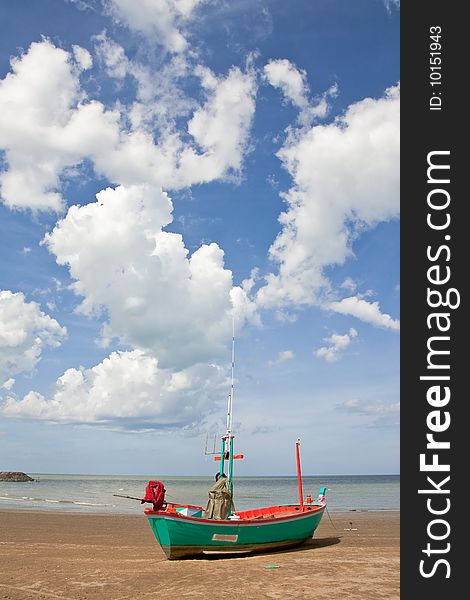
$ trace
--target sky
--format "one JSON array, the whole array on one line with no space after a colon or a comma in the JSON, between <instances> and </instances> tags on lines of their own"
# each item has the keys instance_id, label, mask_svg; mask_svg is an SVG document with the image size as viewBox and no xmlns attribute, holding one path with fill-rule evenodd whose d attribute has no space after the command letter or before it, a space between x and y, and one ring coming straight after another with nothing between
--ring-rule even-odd
<instances>
[{"instance_id":1,"label":"sky","mask_svg":"<svg viewBox=\"0 0 470 600\"><path fill-rule=\"evenodd\" d=\"M234 411L235 449L246 457L235 465L238 475L295 474L295 440L301 437L304 474L366 474L399 473L399 3L391 0L239 0L6 0L0 4L0 229L0 470L53 473L212 475L216 468L204 445L223 434L230 381L232 318L236 333Z\"/></svg>"}]
</instances>

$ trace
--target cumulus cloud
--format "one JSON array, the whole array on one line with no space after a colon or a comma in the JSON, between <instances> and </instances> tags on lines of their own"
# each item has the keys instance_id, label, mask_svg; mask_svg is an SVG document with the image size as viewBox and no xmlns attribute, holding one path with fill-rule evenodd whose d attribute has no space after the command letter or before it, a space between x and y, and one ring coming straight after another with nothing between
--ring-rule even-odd
<instances>
[{"instance_id":1,"label":"cumulus cloud","mask_svg":"<svg viewBox=\"0 0 470 600\"><path fill-rule=\"evenodd\" d=\"M306 72L303 70L299 70L287 59L270 60L264 67L264 75L266 79L272 86L280 88L286 98L299 108L303 109L307 107L309 103L308 97L309 89L306 80Z\"/></svg>"},{"instance_id":2,"label":"cumulus cloud","mask_svg":"<svg viewBox=\"0 0 470 600\"><path fill-rule=\"evenodd\" d=\"M252 71L243 72L234 66L226 76L218 76L201 67L199 71L205 97L201 105L171 95L172 86L151 86L148 70L133 68L132 72L139 82L139 99L128 108L109 110L100 102L88 99L80 87L79 74L91 61L86 50L75 47L73 55L57 47L47 40L32 44L24 55L11 61L12 70L0 83L0 147L5 150L6 169L0 175L1 196L8 207L61 211L65 203L60 192L62 174L68 169L89 158L97 173L114 183L129 185L145 182L167 188L181 188L239 174L244 154L248 148L248 136L255 107L256 77ZM120 63L120 48L101 38L102 58L108 71L121 78L128 69L125 63ZM178 106L179 113L192 110L184 132L175 130L173 105ZM187 63L175 60L166 67L173 73L173 78L186 72ZM152 130L155 114L162 117L157 131ZM147 99L151 106L147 115L143 107ZM133 126L129 129L126 124L129 118ZM164 89L163 93L155 92L158 87Z\"/></svg>"},{"instance_id":3,"label":"cumulus cloud","mask_svg":"<svg viewBox=\"0 0 470 600\"><path fill-rule=\"evenodd\" d=\"M307 75L304 70L300 70L287 59L270 60L264 67L264 77L272 86L281 89L285 99L289 101L300 110L299 121L304 125L308 125L314 118L323 118L327 115L329 107L328 98L336 96L338 89L336 84L332 86L323 94L317 97L313 100L309 100L310 92L307 82Z\"/></svg>"},{"instance_id":4,"label":"cumulus cloud","mask_svg":"<svg viewBox=\"0 0 470 600\"><path fill-rule=\"evenodd\" d=\"M163 46L168 50L175 53L182 52L188 48L188 43L184 29L194 15L195 9L206 2L206 0L107 0L105 4L109 12L115 19L128 27L132 30L145 35L150 40Z\"/></svg>"},{"instance_id":5,"label":"cumulus cloud","mask_svg":"<svg viewBox=\"0 0 470 600\"><path fill-rule=\"evenodd\" d=\"M87 65L87 51L75 47L75 58L69 53L55 46L47 40L32 44L24 55L11 61L11 71L0 83L0 147L5 150L6 171L0 174L0 189L3 200L10 207L60 211L63 204L59 191L59 175L65 168L79 163L85 146L91 146L101 138L102 121L107 119L103 113L103 107L97 103L79 104L82 99L79 84L79 74ZM109 119L113 121L113 116L109 114ZM92 131L98 125L98 131Z\"/></svg>"},{"instance_id":6,"label":"cumulus cloud","mask_svg":"<svg viewBox=\"0 0 470 600\"><path fill-rule=\"evenodd\" d=\"M77 45L73 45L72 48L74 57L77 64L81 70L87 70L91 68L93 63L91 55L87 50Z\"/></svg>"},{"instance_id":7,"label":"cumulus cloud","mask_svg":"<svg viewBox=\"0 0 470 600\"><path fill-rule=\"evenodd\" d=\"M329 124L297 128L291 131L286 142L277 154L293 180L293 186L283 196L288 209L279 216L282 229L269 251L271 260L278 266L278 271L267 275L265 285L256 293L259 305L266 307L306 306L323 303L330 293L331 285L325 273L326 267L341 265L352 255L352 244L361 232L382 222L397 218L399 211L399 89L397 85L387 90L384 96L378 99L367 98L349 106L346 112Z\"/></svg>"},{"instance_id":8,"label":"cumulus cloud","mask_svg":"<svg viewBox=\"0 0 470 600\"><path fill-rule=\"evenodd\" d=\"M107 339L115 335L122 342L146 351L159 359L159 366L163 368L185 368L196 363L226 356L227 342L230 338L232 310L237 316L240 327L245 318L253 318L253 305L242 288L232 288L232 272L224 268L224 254L217 244L204 244L190 255L183 242L181 235L161 230L171 221L172 204L168 195L159 188L145 185L109 188L98 193L96 202L81 206L72 206L66 215L45 238L44 242L59 264L67 266L74 281L71 287L77 295L83 298L78 310L85 314L94 315L104 312L107 319L104 334Z\"/></svg>"},{"instance_id":9,"label":"cumulus cloud","mask_svg":"<svg viewBox=\"0 0 470 600\"><path fill-rule=\"evenodd\" d=\"M383 313L380 310L379 302L368 302L357 296L352 296L326 305L326 307L341 314L353 316L365 322L382 328L396 330L400 330L400 321L392 318L389 314Z\"/></svg>"},{"instance_id":10,"label":"cumulus cloud","mask_svg":"<svg viewBox=\"0 0 470 600\"><path fill-rule=\"evenodd\" d=\"M202 80L205 93L205 102L195 110L187 123L186 139L183 143L181 134L174 130L169 122L162 131L158 143L154 143L154 133L144 126L121 136L118 142L104 152L95 153L93 157L95 169L113 181L127 185L144 182L161 185L167 189L177 189L226 177L239 175L244 155L248 148L248 136L254 112L256 87L254 73L250 72L244 73L237 67L230 69L226 77L211 76L209 85L206 79ZM135 105L131 116L136 124L147 125ZM171 101L168 97L165 105Z\"/></svg>"},{"instance_id":11,"label":"cumulus cloud","mask_svg":"<svg viewBox=\"0 0 470 600\"><path fill-rule=\"evenodd\" d=\"M51 210L59 212L63 209L64 201L60 192L61 182L60 178L67 168L80 164L86 157L97 163L102 162L105 154L120 146L120 114L116 111L107 111L102 103L95 101L88 101L80 86L79 76L85 60L82 56L78 64L71 54L53 45L48 39L33 44L23 56L12 60L12 70L0 84L0 144L5 150L7 169L0 177L1 192L4 201L10 208L30 208L34 210Z\"/></svg>"},{"instance_id":12,"label":"cumulus cloud","mask_svg":"<svg viewBox=\"0 0 470 600\"><path fill-rule=\"evenodd\" d=\"M247 148L247 138L255 108L255 75L253 71L243 72L237 67L232 67L226 78L217 78L209 69L200 67L197 71L201 78L202 85L206 93L207 99L203 106L196 110L188 124L188 131L203 152L199 152L193 147L187 146L182 150L180 160L180 169L183 180L189 176L190 180L186 183L208 181L221 177L227 173L236 173L240 170L243 156Z\"/></svg>"},{"instance_id":13,"label":"cumulus cloud","mask_svg":"<svg viewBox=\"0 0 470 600\"><path fill-rule=\"evenodd\" d=\"M328 362L334 362L338 360L346 349L350 344L353 338L357 337L357 332L354 328L350 328L349 332L343 335L337 334L335 333L328 337L324 338L324 342L328 342L329 346L324 346L314 351L314 355L324 359Z\"/></svg>"},{"instance_id":14,"label":"cumulus cloud","mask_svg":"<svg viewBox=\"0 0 470 600\"><path fill-rule=\"evenodd\" d=\"M228 386L226 372L214 365L196 365L177 371L171 371L160 368L158 360L138 350L127 352L114 352L100 363L89 369L68 369L57 381L49 399L32 390L20 400L8 395L0 410L5 417L40 420L65 423L89 424L131 430L146 430L177 427L190 427L198 423L217 406Z\"/></svg>"},{"instance_id":15,"label":"cumulus cloud","mask_svg":"<svg viewBox=\"0 0 470 600\"><path fill-rule=\"evenodd\" d=\"M9 390L15 381L10 376L34 369L41 357L42 352L45 347L59 347L62 339L66 336L66 328L60 326L57 321L41 311L39 305L35 302L26 302L24 295L20 292L16 293L6 290L0 290L0 385Z\"/></svg>"}]
</instances>

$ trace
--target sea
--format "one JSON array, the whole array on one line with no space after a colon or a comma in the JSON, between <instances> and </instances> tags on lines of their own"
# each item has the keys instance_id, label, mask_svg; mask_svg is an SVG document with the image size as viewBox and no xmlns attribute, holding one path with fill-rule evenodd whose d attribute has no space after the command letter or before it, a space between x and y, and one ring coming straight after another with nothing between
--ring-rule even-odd
<instances>
[{"instance_id":1,"label":"sea","mask_svg":"<svg viewBox=\"0 0 470 600\"><path fill-rule=\"evenodd\" d=\"M205 506L213 479L206 477L160 476L77 475L67 474L30 474L35 480L27 483L0 482L0 508L17 509L33 509L88 513L133 514L142 514L142 506L138 500L123 498L118 496L143 497L148 479L157 479L163 482L167 491L166 501ZM400 475L335 475L331 476L303 476L304 497L308 494L315 499L321 487L327 487L327 504L329 512L370 511L399 511L400 495ZM292 476L267 476L263 477L240 477L234 479L234 502L237 511L298 501L298 491L297 478Z\"/></svg>"}]
</instances>

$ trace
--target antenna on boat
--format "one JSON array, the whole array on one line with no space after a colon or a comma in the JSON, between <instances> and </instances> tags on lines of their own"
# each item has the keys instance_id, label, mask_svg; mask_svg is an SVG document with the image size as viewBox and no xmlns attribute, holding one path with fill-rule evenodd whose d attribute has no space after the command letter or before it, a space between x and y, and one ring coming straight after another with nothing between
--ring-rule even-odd
<instances>
[{"instance_id":1,"label":"antenna on boat","mask_svg":"<svg viewBox=\"0 0 470 600\"><path fill-rule=\"evenodd\" d=\"M216 451L216 444L217 434L214 434L213 445L212 451L209 451L208 448L208 433L206 432L205 446L204 453L206 455L214 455L219 453L217 452Z\"/></svg>"},{"instance_id":2,"label":"antenna on boat","mask_svg":"<svg viewBox=\"0 0 470 600\"><path fill-rule=\"evenodd\" d=\"M235 321L233 316L232 321L232 344L231 367L231 379L230 392L228 397L227 420L226 433L227 435L231 434L232 430L232 414L234 391L234 375L235 353Z\"/></svg>"},{"instance_id":3,"label":"antenna on boat","mask_svg":"<svg viewBox=\"0 0 470 600\"><path fill-rule=\"evenodd\" d=\"M233 460L245 458L243 454L238 454L234 455L233 448L233 443L234 437L232 429L233 425L233 409L234 387L235 346L235 319L232 315L232 339L230 392L227 399L226 431L221 440L221 449L219 453L215 453L215 441L214 444L214 451L210 453L207 449L207 435L206 437L205 454L215 454L214 460L220 461L219 475L224 474L225 466L225 461L228 461L228 481L233 490L232 477L233 479Z\"/></svg>"},{"instance_id":4,"label":"antenna on boat","mask_svg":"<svg viewBox=\"0 0 470 600\"><path fill-rule=\"evenodd\" d=\"M226 459L228 462L228 480L231 487L232 487L233 468L233 460L244 458L243 454L234 455L233 450L233 443L234 437L232 427L233 429L233 409L234 387L235 346L235 319L233 314L232 316L232 339L231 362L231 371L230 392L227 401L227 408L226 431L222 438L220 456L215 456L214 460L220 460L220 467L219 472L221 476L224 472L225 464Z\"/></svg>"}]
</instances>

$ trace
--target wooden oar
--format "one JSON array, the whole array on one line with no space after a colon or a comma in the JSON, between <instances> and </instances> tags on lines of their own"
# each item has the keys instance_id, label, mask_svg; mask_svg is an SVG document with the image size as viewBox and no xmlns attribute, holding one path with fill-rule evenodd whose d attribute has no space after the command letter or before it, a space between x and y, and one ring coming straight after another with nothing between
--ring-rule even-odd
<instances>
[{"instance_id":1,"label":"wooden oar","mask_svg":"<svg viewBox=\"0 0 470 600\"><path fill-rule=\"evenodd\" d=\"M142 502L143 499L141 498L134 497L126 495L113 494L113 496L118 497L124 498L137 500Z\"/></svg>"}]
</instances>

